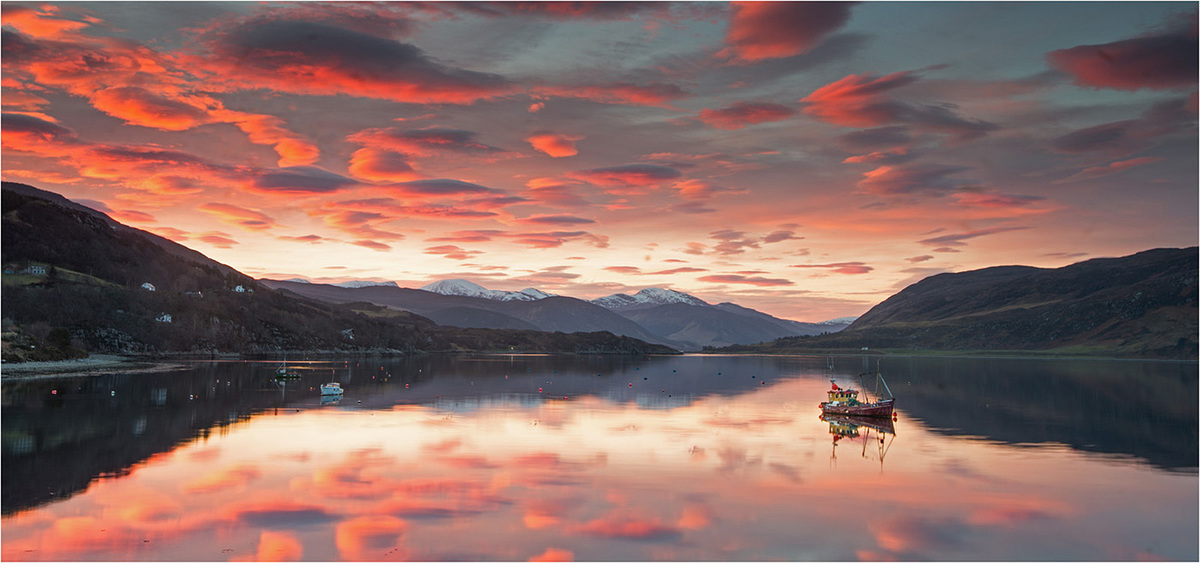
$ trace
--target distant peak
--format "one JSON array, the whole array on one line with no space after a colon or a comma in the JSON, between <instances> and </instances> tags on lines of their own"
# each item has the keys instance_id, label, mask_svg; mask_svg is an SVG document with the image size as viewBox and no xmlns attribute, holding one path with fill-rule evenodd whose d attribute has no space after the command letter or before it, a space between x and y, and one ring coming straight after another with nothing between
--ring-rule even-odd
<instances>
[{"instance_id":1,"label":"distant peak","mask_svg":"<svg viewBox=\"0 0 1200 563\"><path fill-rule=\"evenodd\" d=\"M663 288L644 288L632 296L625 294L616 294L596 299L591 302L609 309L619 309L633 307L643 307L648 305L683 304L698 306L710 306L707 302L685 293Z\"/></svg>"},{"instance_id":2,"label":"distant peak","mask_svg":"<svg viewBox=\"0 0 1200 563\"><path fill-rule=\"evenodd\" d=\"M532 288L527 288L519 292L496 290L490 290L469 280L459 279L449 279L432 283L422 287L420 289L431 292L451 296L458 296L489 299L503 301L533 301L543 299L554 295Z\"/></svg>"},{"instance_id":3,"label":"distant peak","mask_svg":"<svg viewBox=\"0 0 1200 563\"><path fill-rule=\"evenodd\" d=\"M352 288L374 287L378 286L387 287L399 287L395 281L378 281L356 280L352 280L333 284L334 285L346 288Z\"/></svg>"}]
</instances>

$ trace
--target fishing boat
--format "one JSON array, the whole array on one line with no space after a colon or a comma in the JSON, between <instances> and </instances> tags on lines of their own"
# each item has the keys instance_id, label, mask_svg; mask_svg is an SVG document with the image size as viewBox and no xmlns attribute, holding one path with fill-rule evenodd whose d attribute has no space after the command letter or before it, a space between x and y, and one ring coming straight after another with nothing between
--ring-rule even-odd
<instances>
[{"instance_id":1,"label":"fishing boat","mask_svg":"<svg viewBox=\"0 0 1200 563\"><path fill-rule=\"evenodd\" d=\"M343 395L344 391L338 382L331 382L320 385L321 396Z\"/></svg>"},{"instance_id":2,"label":"fishing boat","mask_svg":"<svg viewBox=\"0 0 1200 563\"><path fill-rule=\"evenodd\" d=\"M828 400L819 404L822 413L857 416L880 417L888 417L892 415L895 400L881 375L877 373L877 383L881 383L891 398L885 399L877 397L874 401L863 391L865 402L858 399L860 391L856 389L840 387L835 379L831 379L832 388L827 391Z\"/></svg>"}]
</instances>

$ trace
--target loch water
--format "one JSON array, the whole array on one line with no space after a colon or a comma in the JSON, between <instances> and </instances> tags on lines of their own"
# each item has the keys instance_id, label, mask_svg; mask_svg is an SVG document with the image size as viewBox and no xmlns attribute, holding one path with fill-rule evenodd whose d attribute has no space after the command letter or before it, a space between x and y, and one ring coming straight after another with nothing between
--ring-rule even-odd
<instances>
[{"instance_id":1,"label":"loch water","mask_svg":"<svg viewBox=\"0 0 1200 563\"><path fill-rule=\"evenodd\" d=\"M301 378L281 383L273 379L277 361L199 361L178 372L3 381L0 554L4 560L426 560L447 561L602 560L606 561L915 560L1198 560L1198 367L1192 362L875 357L433 355L405 358L289 359ZM859 374L879 370L897 399L895 421L822 420L818 408L832 379L859 388ZM321 398L319 385L337 380L346 391L341 398ZM868 392L876 389L874 375L863 378Z\"/></svg>"}]
</instances>

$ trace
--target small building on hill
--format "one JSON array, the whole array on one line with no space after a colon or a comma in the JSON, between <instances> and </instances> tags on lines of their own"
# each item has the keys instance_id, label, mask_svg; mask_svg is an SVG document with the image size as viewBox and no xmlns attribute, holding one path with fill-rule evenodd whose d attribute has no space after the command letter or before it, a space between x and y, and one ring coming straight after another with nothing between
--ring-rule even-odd
<instances>
[{"instance_id":1,"label":"small building on hill","mask_svg":"<svg viewBox=\"0 0 1200 563\"><path fill-rule=\"evenodd\" d=\"M145 290L152 292L156 292L156 287L152 284L148 282L144 282L140 287Z\"/></svg>"},{"instance_id":2,"label":"small building on hill","mask_svg":"<svg viewBox=\"0 0 1200 563\"><path fill-rule=\"evenodd\" d=\"M43 265L30 265L25 271L24 273L35 275L47 275L47 267Z\"/></svg>"},{"instance_id":3,"label":"small building on hill","mask_svg":"<svg viewBox=\"0 0 1200 563\"><path fill-rule=\"evenodd\" d=\"M154 320L164 323L172 323L173 321L172 315L168 313L162 313Z\"/></svg>"},{"instance_id":4,"label":"small building on hill","mask_svg":"<svg viewBox=\"0 0 1200 563\"><path fill-rule=\"evenodd\" d=\"M241 285L239 285L235 287L233 291L239 293L245 293L246 289Z\"/></svg>"}]
</instances>

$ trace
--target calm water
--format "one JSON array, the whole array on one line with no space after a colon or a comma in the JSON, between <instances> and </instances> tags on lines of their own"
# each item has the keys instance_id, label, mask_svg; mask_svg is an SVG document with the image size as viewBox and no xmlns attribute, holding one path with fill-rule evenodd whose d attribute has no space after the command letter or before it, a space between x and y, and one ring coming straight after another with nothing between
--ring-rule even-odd
<instances>
[{"instance_id":1,"label":"calm water","mask_svg":"<svg viewBox=\"0 0 1200 563\"><path fill-rule=\"evenodd\" d=\"M303 363L304 379L281 386L272 381L274 362L203 362L186 372L3 383L2 554L4 560L880 560L1198 560L1197 364L959 359L884 359L881 368L898 400L897 422L877 428L818 418L831 370L825 357L685 357L619 358L522 356L434 357L414 359L361 358ZM862 358L833 358L832 373L847 385L865 368ZM321 401L316 386L335 378L347 390L339 402Z\"/></svg>"}]
</instances>

